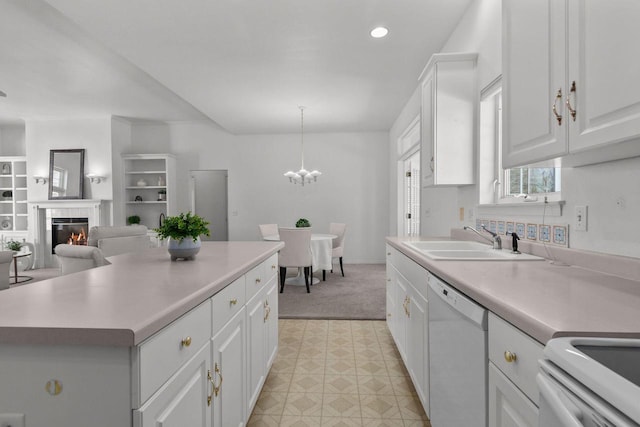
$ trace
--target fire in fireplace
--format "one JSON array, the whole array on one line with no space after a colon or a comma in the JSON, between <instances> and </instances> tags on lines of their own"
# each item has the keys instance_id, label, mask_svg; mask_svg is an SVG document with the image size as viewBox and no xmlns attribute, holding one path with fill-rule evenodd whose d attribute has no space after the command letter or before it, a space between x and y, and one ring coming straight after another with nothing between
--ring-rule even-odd
<instances>
[{"instance_id":1,"label":"fire in fireplace","mask_svg":"<svg viewBox=\"0 0 640 427\"><path fill-rule=\"evenodd\" d=\"M88 218L51 218L52 255L57 244L87 245L87 242Z\"/></svg>"}]
</instances>

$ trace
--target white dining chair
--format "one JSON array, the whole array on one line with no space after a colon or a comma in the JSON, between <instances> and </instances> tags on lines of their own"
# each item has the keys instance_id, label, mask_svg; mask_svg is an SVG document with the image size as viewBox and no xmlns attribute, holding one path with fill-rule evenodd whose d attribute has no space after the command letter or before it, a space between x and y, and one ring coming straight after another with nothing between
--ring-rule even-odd
<instances>
[{"instance_id":1,"label":"white dining chair","mask_svg":"<svg viewBox=\"0 0 640 427\"><path fill-rule=\"evenodd\" d=\"M329 233L338 236L333 240L332 257L332 264L334 259L338 257L342 276L344 277L343 261L344 239L346 231L346 224L342 223L329 223ZM323 280L327 279L326 278L326 270L323 270ZM330 270L333 272L333 269Z\"/></svg>"},{"instance_id":2,"label":"white dining chair","mask_svg":"<svg viewBox=\"0 0 640 427\"><path fill-rule=\"evenodd\" d=\"M278 224L259 224L260 233L261 233L263 239L264 239L268 236L278 235Z\"/></svg>"},{"instance_id":3,"label":"white dining chair","mask_svg":"<svg viewBox=\"0 0 640 427\"><path fill-rule=\"evenodd\" d=\"M279 228L278 232L280 239L286 245L280 250L278 259L279 263L280 279L280 294L284 289L286 274L286 269L292 267L303 268L307 293L310 293L310 284L313 280L312 265L311 240L311 228L306 227L304 228Z\"/></svg>"}]
</instances>

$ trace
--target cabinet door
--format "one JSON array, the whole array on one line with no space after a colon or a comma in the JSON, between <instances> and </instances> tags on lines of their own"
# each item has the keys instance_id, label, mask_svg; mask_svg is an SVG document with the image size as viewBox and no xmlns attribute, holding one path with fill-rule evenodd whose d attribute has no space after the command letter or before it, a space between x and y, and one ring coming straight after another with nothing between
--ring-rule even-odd
<instances>
[{"instance_id":1,"label":"cabinet door","mask_svg":"<svg viewBox=\"0 0 640 427\"><path fill-rule=\"evenodd\" d=\"M265 375L267 374L277 355L278 345L278 289L277 276L274 276L266 286L265 320L266 352Z\"/></svg>"},{"instance_id":2,"label":"cabinet door","mask_svg":"<svg viewBox=\"0 0 640 427\"><path fill-rule=\"evenodd\" d=\"M209 427L211 423L211 413L208 401L210 389L207 375L210 371L210 346L208 342L166 383L139 409L134 411L133 417L134 421L134 427L181 427L185 426L200 427Z\"/></svg>"},{"instance_id":3,"label":"cabinet door","mask_svg":"<svg viewBox=\"0 0 640 427\"><path fill-rule=\"evenodd\" d=\"M503 0L503 7L503 164L505 168L528 164L560 156L567 153L567 133L568 119L564 102L569 89L565 87L566 71L566 63L565 0ZM557 115L562 117L561 123L557 120L551 107L555 105Z\"/></svg>"},{"instance_id":4,"label":"cabinet door","mask_svg":"<svg viewBox=\"0 0 640 427\"><path fill-rule=\"evenodd\" d=\"M247 306L247 359L248 392L247 403L247 414L252 410L259 396L262 387L266 378L266 352L265 317L265 307L264 290L260 290L249 302Z\"/></svg>"},{"instance_id":5,"label":"cabinet door","mask_svg":"<svg viewBox=\"0 0 640 427\"><path fill-rule=\"evenodd\" d=\"M570 0L568 21L569 35L569 85L576 84L576 93L567 94L576 111L576 120L570 120L570 152L575 153L601 145L631 138L640 135L640 86L637 81L640 74L640 59L637 54L637 43L640 38L640 3L636 0L618 0L607 2L588 0Z\"/></svg>"},{"instance_id":6,"label":"cabinet door","mask_svg":"<svg viewBox=\"0 0 640 427\"><path fill-rule=\"evenodd\" d=\"M422 186L430 186L434 184L434 167L435 167L433 146L435 137L434 126L434 91L433 72L422 81L421 132L421 143L420 147L421 153L421 164Z\"/></svg>"},{"instance_id":7,"label":"cabinet door","mask_svg":"<svg viewBox=\"0 0 640 427\"><path fill-rule=\"evenodd\" d=\"M428 368L429 364L428 353L428 324L427 301L411 287L410 289L408 309L407 348L407 368L413 381L414 386L418 395L428 416L429 414L429 373Z\"/></svg>"},{"instance_id":8,"label":"cabinet door","mask_svg":"<svg viewBox=\"0 0 640 427\"><path fill-rule=\"evenodd\" d=\"M538 408L501 372L490 361L488 370L489 384L489 425L495 427L538 427Z\"/></svg>"},{"instance_id":9,"label":"cabinet door","mask_svg":"<svg viewBox=\"0 0 640 427\"><path fill-rule=\"evenodd\" d=\"M396 343L399 353L406 364L407 356L407 337L409 305L409 300L408 289L409 285L405 278L398 272L396 272L396 283L397 319L396 329L397 333L396 338Z\"/></svg>"},{"instance_id":10,"label":"cabinet door","mask_svg":"<svg viewBox=\"0 0 640 427\"><path fill-rule=\"evenodd\" d=\"M235 315L219 333L212 340L213 361L212 378L214 389L212 407L213 427L222 427L243 426L247 418L246 409L246 363L247 359L246 322L244 309Z\"/></svg>"},{"instance_id":11,"label":"cabinet door","mask_svg":"<svg viewBox=\"0 0 640 427\"><path fill-rule=\"evenodd\" d=\"M387 316L386 314L387 325L393 338L397 340L397 330L396 326L398 313L397 312L396 296L395 271L394 267L388 261L386 269L386 278L387 282L386 291L386 308Z\"/></svg>"}]
</instances>

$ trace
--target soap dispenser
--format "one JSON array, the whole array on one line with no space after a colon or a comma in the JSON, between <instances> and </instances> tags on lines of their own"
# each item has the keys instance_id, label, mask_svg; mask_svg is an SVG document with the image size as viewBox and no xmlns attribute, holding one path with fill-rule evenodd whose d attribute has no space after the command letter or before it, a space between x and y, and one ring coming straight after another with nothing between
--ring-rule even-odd
<instances>
[{"instance_id":1,"label":"soap dispenser","mask_svg":"<svg viewBox=\"0 0 640 427\"><path fill-rule=\"evenodd\" d=\"M506 234L509 235L509 233L512 237L512 252L517 254L521 253L518 249L518 243L519 237L517 233L515 232L510 232L512 233L507 232Z\"/></svg>"}]
</instances>

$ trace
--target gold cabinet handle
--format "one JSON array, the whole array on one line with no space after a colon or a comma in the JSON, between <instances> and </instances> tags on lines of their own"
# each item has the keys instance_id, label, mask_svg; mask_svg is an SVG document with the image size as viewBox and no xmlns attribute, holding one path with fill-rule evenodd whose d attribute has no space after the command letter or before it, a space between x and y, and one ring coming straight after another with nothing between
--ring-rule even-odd
<instances>
[{"instance_id":1,"label":"gold cabinet handle","mask_svg":"<svg viewBox=\"0 0 640 427\"><path fill-rule=\"evenodd\" d=\"M510 351L505 351L504 353L504 357L506 361L506 362L511 363L516 361L517 359L517 354Z\"/></svg>"},{"instance_id":2,"label":"gold cabinet handle","mask_svg":"<svg viewBox=\"0 0 640 427\"><path fill-rule=\"evenodd\" d=\"M410 299L407 295L407 297L405 297L403 305L405 313L407 317L410 317L410 314L409 307L408 307L410 303Z\"/></svg>"},{"instance_id":3,"label":"gold cabinet handle","mask_svg":"<svg viewBox=\"0 0 640 427\"><path fill-rule=\"evenodd\" d=\"M577 113L576 109L572 108L571 103L571 95L572 93L575 100L576 94L576 85L575 81L573 81L571 86L570 93L567 97L566 102L567 109L568 109L574 122L576 121L576 117Z\"/></svg>"},{"instance_id":4,"label":"gold cabinet handle","mask_svg":"<svg viewBox=\"0 0 640 427\"><path fill-rule=\"evenodd\" d=\"M556 106L559 99L561 103L562 101L562 91L561 87L558 91L553 103L552 108L553 113L558 122L559 127L562 123L562 115L557 112L557 108Z\"/></svg>"},{"instance_id":5,"label":"gold cabinet handle","mask_svg":"<svg viewBox=\"0 0 640 427\"><path fill-rule=\"evenodd\" d=\"M190 346L192 342L192 338L189 336L187 336L187 337L181 340L181 345L184 347L188 347Z\"/></svg>"},{"instance_id":6,"label":"gold cabinet handle","mask_svg":"<svg viewBox=\"0 0 640 427\"><path fill-rule=\"evenodd\" d=\"M223 378L220 371L219 367L217 363L215 363L215 367L214 370L216 374L218 374L220 380L218 385L213 387L214 396L215 394L216 398L221 390L222 382L223 382Z\"/></svg>"},{"instance_id":7,"label":"gold cabinet handle","mask_svg":"<svg viewBox=\"0 0 640 427\"><path fill-rule=\"evenodd\" d=\"M392 316L391 312L390 314L389 312L387 315L388 318L391 318Z\"/></svg>"},{"instance_id":8,"label":"gold cabinet handle","mask_svg":"<svg viewBox=\"0 0 640 427\"><path fill-rule=\"evenodd\" d=\"M387 256L390 256L392 254L389 252L387 252Z\"/></svg>"},{"instance_id":9,"label":"gold cabinet handle","mask_svg":"<svg viewBox=\"0 0 640 427\"><path fill-rule=\"evenodd\" d=\"M211 406L211 403L215 388L215 384L212 377L211 370L207 370L207 380L211 385L211 395L207 395L207 406Z\"/></svg>"},{"instance_id":10,"label":"gold cabinet handle","mask_svg":"<svg viewBox=\"0 0 640 427\"><path fill-rule=\"evenodd\" d=\"M230 300L230 305L236 305L238 302L237 298L234 298Z\"/></svg>"},{"instance_id":11,"label":"gold cabinet handle","mask_svg":"<svg viewBox=\"0 0 640 427\"><path fill-rule=\"evenodd\" d=\"M216 374L218 374L220 380L218 385L216 386L214 379L212 375L211 370L207 370L207 379L211 385L211 395L207 395L207 405L211 407L211 403L214 396L217 397L221 389L223 379L218 365L216 362L214 370Z\"/></svg>"},{"instance_id":12,"label":"gold cabinet handle","mask_svg":"<svg viewBox=\"0 0 640 427\"><path fill-rule=\"evenodd\" d=\"M62 391L62 384L59 380L53 379L48 381L45 385L45 389L50 395L54 396L59 395Z\"/></svg>"},{"instance_id":13,"label":"gold cabinet handle","mask_svg":"<svg viewBox=\"0 0 640 427\"><path fill-rule=\"evenodd\" d=\"M270 314L271 309L268 303L269 302L265 300L263 306L265 313L263 320L263 321L265 324L268 319Z\"/></svg>"},{"instance_id":14,"label":"gold cabinet handle","mask_svg":"<svg viewBox=\"0 0 640 427\"><path fill-rule=\"evenodd\" d=\"M271 266L272 270L274 270L278 267L275 265L273 265Z\"/></svg>"},{"instance_id":15,"label":"gold cabinet handle","mask_svg":"<svg viewBox=\"0 0 640 427\"><path fill-rule=\"evenodd\" d=\"M435 168L435 160L433 155L430 160L430 165L429 163L430 171L433 172L434 172Z\"/></svg>"},{"instance_id":16,"label":"gold cabinet handle","mask_svg":"<svg viewBox=\"0 0 640 427\"><path fill-rule=\"evenodd\" d=\"M255 281L256 284L260 284L261 283L261 279L260 278L256 278Z\"/></svg>"}]
</instances>

